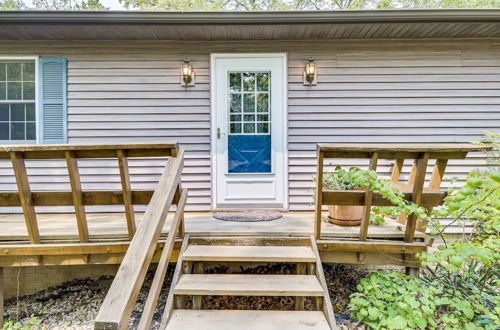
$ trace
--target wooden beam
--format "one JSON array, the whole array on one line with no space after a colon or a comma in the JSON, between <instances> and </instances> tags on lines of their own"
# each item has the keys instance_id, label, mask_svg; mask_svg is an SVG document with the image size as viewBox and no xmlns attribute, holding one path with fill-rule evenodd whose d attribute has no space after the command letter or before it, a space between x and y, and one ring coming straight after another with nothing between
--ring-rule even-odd
<instances>
[{"instance_id":1,"label":"wooden beam","mask_svg":"<svg viewBox=\"0 0 500 330\"><path fill-rule=\"evenodd\" d=\"M448 161L447 159L437 159L430 179L429 186L430 189L440 189L442 180L445 172ZM418 219L417 224L417 230L425 232L426 227L427 223L421 219ZM426 205L426 209L429 214L431 213L435 205Z\"/></svg>"},{"instance_id":2,"label":"wooden beam","mask_svg":"<svg viewBox=\"0 0 500 330\"><path fill-rule=\"evenodd\" d=\"M323 191L322 196L322 205L364 205L365 195L364 191L358 190L360 191ZM422 198L422 204L427 206L428 205L436 206L441 204L443 200L448 194L444 191L436 191L424 190ZM372 206L392 206L393 204L379 193L373 193ZM404 197L407 200L411 200L412 192L403 191Z\"/></svg>"},{"instance_id":3,"label":"wooden beam","mask_svg":"<svg viewBox=\"0 0 500 330\"><path fill-rule=\"evenodd\" d=\"M394 164L392 172L390 181L394 183L399 182L399 179L401 175L402 170L404 163L404 159L397 159Z\"/></svg>"},{"instance_id":4,"label":"wooden beam","mask_svg":"<svg viewBox=\"0 0 500 330\"><path fill-rule=\"evenodd\" d=\"M31 198L33 206L73 206L73 196L71 191L39 191L41 192L32 191L31 194L32 198ZM90 191L82 191L82 201L83 205L124 205L123 192L121 191ZM18 192L0 192L0 206L22 206L20 195ZM146 205L149 203L154 192L153 190L138 190L134 191L131 191L132 203L136 205Z\"/></svg>"},{"instance_id":5,"label":"wooden beam","mask_svg":"<svg viewBox=\"0 0 500 330\"><path fill-rule=\"evenodd\" d=\"M320 143L317 148L324 152L324 158L370 158L373 152L379 153L379 159L413 159L418 158L418 155L423 152L428 153L430 159L461 159L465 158L468 152L477 151L489 150L490 148L482 146L471 144L445 143L447 144L394 144L386 143L382 144L368 143L360 143L356 144L352 143L330 144Z\"/></svg>"},{"instance_id":6,"label":"wooden beam","mask_svg":"<svg viewBox=\"0 0 500 330\"><path fill-rule=\"evenodd\" d=\"M127 151L123 150L117 150L117 155L120 174L122 189L124 205L125 209L128 233L130 239L132 239L136 230L136 225L135 220L134 209L132 201L132 194L128 163L127 155Z\"/></svg>"},{"instance_id":7,"label":"wooden beam","mask_svg":"<svg viewBox=\"0 0 500 330\"><path fill-rule=\"evenodd\" d=\"M179 149L178 143L144 143L122 144L105 144L72 144L50 145L0 145L0 159L9 159L9 152L22 152L25 159L65 159L65 151L73 151L76 158L112 158L116 157L116 150L127 150L128 157L150 157L171 156L175 157Z\"/></svg>"},{"instance_id":8,"label":"wooden beam","mask_svg":"<svg viewBox=\"0 0 500 330\"><path fill-rule=\"evenodd\" d=\"M321 232L322 210L322 201L323 183L322 185L323 178L324 154L318 146L317 153L317 168L316 183L315 206L315 214L314 229L313 233L315 238L318 239L321 237Z\"/></svg>"},{"instance_id":9,"label":"wooden beam","mask_svg":"<svg viewBox=\"0 0 500 330\"><path fill-rule=\"evenodd\" d=\"M438 159L433 169L433 171L429 184L429 188L434 189L440 189L441 184L446 168L448 161L448 159Z\"/></svg>"},{"instance_id":10,"label":"wooden beam","mask_svg":"<svg viewBox=\"0 0 500 330\"><path fill-rule=\"evenodd\" d=\"M186 234L183 240L182 245L180 249L179 257L175 268L171 283L171 288L173 288L180 278L182 274L184 269L183 265L184 263L182 258L185 251L190 241L189 234ZM166 325L170 318L175 305L175 301L174 290L169 290L165 306L160 323L160 329L165 329ZM184 299L179 296L181 304Z\"/></svg>"},{"instance_id":11,"label":"wooden beam","mask_svg":"<svg viewBox=\"0 0 500 330\"><path fill-rule=\"evenodd\" d=\"M323 299L324 301L322 305L323 312L329 324L332 329L336 329L336 324L335 317L332 306L329 293L324 274L324 269L323 271L320 255L317 246L316 240L311 236L311 247L313 251L316 256L316 262L315 266L316 270L315 274L324 291Z\"/></svg>"},{"instance_id":12,"label":"wooden beam","mask_svg":"<svg viewBox=\"0 0 500 330\"><path fill-rule=\"evenodd\" d=\"M138 327L139 330L148 330L155 311L168 266L171 255L180 225L183 221L183 215L187 197L187 189L183 189L177 205L177 209L170 227L168 236L162 252L148 296L143 308L143 312Z\"/></svg>"},{"instance_id":13,"label":"wooden beam","mask_svg":"<svg viewBox=\"0 0 500 330\"><path fill-rule=\"evenodd\" d=\"M325 239L321 240L317 240L317 243L319 251L358 252L392 253L414 254L423 252L427 250L427 246L425 242L420 242L408 243L388 240L380 241L366 240L368 241L344 240L336 240Z\"/></svg>"},{"instance_id":14,"label":"wooden beam","mask_svg":"<svg viewBox=\"0 0 500 330\"><path fill-rule=\"evenodd\" d=\"M429 158L429 153L423 153L418 159L416 168L416 172L415 181L413 187L412 198L412 202L418 205L422 206L422 194L426 171ZM413 242L414 237L416 228L416 224L417 218L415 214L409 215L406 223L405 238L405 242Z\"/></svg>"},{"instance_id":15,"label":"wooden beam","mask_svg":"<svg viewBox=\"0 0 500 330\"><path fill-rule=\"evenodd\" d=\"M40 242L40 236L35 211L31 194L27 172L22 152L11 152L10 157L12 162L19 194L19 197L23 211L30 242L35 244Z\"/></svg>"},{"instance_id":16,"label":"wooden beam","mask_svg":"<svg viewBox=\"0 0 500 330\"><path fill-rule=\"evenodd\" d=\"M366 241L368 234L368 228L370 220L371 209L373 200L373 193L368 185L365 190L365 196L363 214L360 227L360 234L359 236L361 241ZM370 161L369 170L376 171L378 159L378 152L374 152L371 157Z\"/></svg>"},{"instance_id":17,"label":"wooden beam","mask_svg":"<svg viewBox=\"0 0 500 330\"><path fill-rule=\"evenodd\" d=\"M65 155L69 176L72 193L72 197L75 210L75 214L76 218L80 241L83 242L89 242L89 235L84 203L83 202L82 194L82 190L80 177L77 160L73 151L66 151Z\"/></svg>"},{"instance_id":18,"label":"wooden beam","mask_svg":"<svg viewBox=\"0 0 500 330\"><path fill-rule=\"evenodd\" d=\"M126 329L131 311L135 303L149 266L158 240L174 196L177 187L179 183L183 165L183 151L181 150L177 156L169 161L161 177L156 190L146 211L143 220L139 226L127 252L110 288L102 304L94 323L96 329Z\"/></svg>"},{"instance_id":19,"label":"wooden beam","mask_svg":"<svg viewBox=\"0 0 500 330\"><path fill-rule=\"evenodd\" d=\"M177 208L178 206L179 208L179 204L182 193L181 188L181 186L179 185L176 190L176 192L174 196L174 202ZM182 213L181 216L182 217L179 228L179 237L183 238L185 234L185 228L184 213Z\"/></svg>"},{"instance_id":20,"label":"wooden beam","mask_svg":"<svg viewBox=\"0 0 500 330\"><path fill-rule=\"evenodd\" d=\"M410 187L413 187L415 180L417 171L418 163L418 158L415 158L413 163L412 166L408 180L406 185ZM397 220L398 222L402 224L406 224L407 218L407 214L404 212L402 212L399 216Z\"/></svg>"}]
</instances>

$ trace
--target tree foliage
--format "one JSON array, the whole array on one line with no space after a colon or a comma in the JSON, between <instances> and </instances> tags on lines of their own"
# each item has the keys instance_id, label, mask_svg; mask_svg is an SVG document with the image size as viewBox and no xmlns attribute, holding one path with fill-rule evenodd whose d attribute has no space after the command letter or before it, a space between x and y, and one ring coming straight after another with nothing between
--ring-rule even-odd
<instances>
[{"instance_id":1,"label":"tree foliage","mask_svg":"<svg viewBox=\"0 0 500 330\"><path fill-rule=\"evenodd\" d=\"M32 6L28 6L21 0L0 0L0 10L109 10L109 8L100 3L100 0L33 0Z\"/></svg>"},{"instance_id":2,"label":"tree foliage","mask_svg":"<svg viewBox=\"0 0 500 330\"><path fill-rule=\"evenodd\" d=\"M500 7L500 0L119 0L127 8L136 8L146 10L228 10L251 11L286 10L335 10L358 9L383 9L406 8L496 8Z\"/></svg>"},{"instance_id":3,"label":"tree foliage","mask_svg":"<svg viewBox=\"0 0 500 330\"><path fill-rule=\"evenodd\" d=\"M26 9L26 7L22 1L20 0L0 0L0 10L19 10Z\"/></svg>"}]
</instances>

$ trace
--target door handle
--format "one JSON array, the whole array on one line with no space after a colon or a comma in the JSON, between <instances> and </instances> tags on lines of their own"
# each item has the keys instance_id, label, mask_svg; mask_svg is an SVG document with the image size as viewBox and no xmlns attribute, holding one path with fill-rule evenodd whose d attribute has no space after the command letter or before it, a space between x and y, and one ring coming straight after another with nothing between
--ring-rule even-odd
<instances>
[{"instance_id":1,"label":"door handle","mask_svg":"<svg viewBox=\"0 0 500 330\"><path fill-rule=\"evenodd\" d=\"M226 135L225 133L221 132L220 128L218 126L217 131L217 139L220 139L221 137L221 135Z\"/></svg>"}]
</instances>

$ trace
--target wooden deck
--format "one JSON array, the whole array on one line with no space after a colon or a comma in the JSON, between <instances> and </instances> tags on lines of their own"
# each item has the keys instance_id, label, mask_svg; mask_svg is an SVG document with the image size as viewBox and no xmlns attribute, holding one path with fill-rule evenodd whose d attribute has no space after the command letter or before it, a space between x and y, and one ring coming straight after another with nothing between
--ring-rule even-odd
<instances>
[{"instance_id":1,"label":"wooden deck","mask_svg":"<svg viewBox=\"0 0 500 330\"><path fill-rule=\"evenodd\" d=\"M185 213L185 220L186 232L193 236L266 236L270 235L285 236L309 236L313 235L314 219L314 212L303 212L285 213L283 218L271 221L253 222L242 222L224 221L216 219L209 213L200 213ZM128 239L128 235L126 218L124 213L88 213L87 218L90 240ZM79 237L75 214L38 214L37 217L41 239L50 241L61 240L77 241ZM22 214L1 214L0 219L0 242L4 243L23 242L29 241L24 218ZM380 225L370 225L368 231L368 237L374 239L385 239L404 240L404 226L390 219L384 224ZM324 215L322 226L322 238L357 238L359 234L359 227L347 227L330 224ZM167 236L174 213L170 213L163 227L162 235ZM135 213L138 225L142 220L143 213ZM424 234L417 231L416 238L424 239Z\"/></svg>"},{"instance_id":2,"label":"wooden deck","mask_svg":"<svg viewBox=\"0 0 500 330\"><path fill-rule=\"evenodd\" d=\"M90 239L89 243L80 243L75 214L38 214L37 218L42 244L30 244L28 235L22 214L0 214L0 267L53 265L120 264L130 244L125 213L88 213L87 218ZM402 266L418 266L414 255L427 249L424 233L416 232L416 241L412 243L404 242L405 227L392 219L381 225L370 225L368 229L368 240L359 242L359 227L342 227L328 223L325 215L322 224L322 238L316 241L323 262L362 264L388 264ZM309 237L313 235L314 221L314 212L297 212L285 213L282 219L270 221L248 223L217 220L209 213L185 213L185 223L186 233L193 237L212 237L229 242L238 237L254 241L264 240L273 243L273 237L278 240L284 237ZM162 231L162 237L158 243L152 261L158 262L165 243L165 239L173 219L173 214L169 214ZM177 238L170 261L176 261L181 247L181 239ZM142 221L143 213L135 213L138 225Z\"/></svg>"}]
</instances>

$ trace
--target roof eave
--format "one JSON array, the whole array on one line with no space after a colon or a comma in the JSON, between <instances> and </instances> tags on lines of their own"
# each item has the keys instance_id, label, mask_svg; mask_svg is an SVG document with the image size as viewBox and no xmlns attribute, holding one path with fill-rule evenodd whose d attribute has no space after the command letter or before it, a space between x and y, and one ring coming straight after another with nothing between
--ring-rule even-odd
<instances>
[{"instance_id":1,"label":"roof eave","mask_svg":"<svg viewBox=\"0 0 500 330\"><path fill-rule=\"evenodd\" d=\"M0 11L0 24L76 24L195 24L199 25L222 24L279 24L366 23L434 22L500 22L500 9L409 9L401 10L360 10L338 11L274 11L240 12L229 11L221 12L137 11Z\"/></svg>"}]
</instances>

